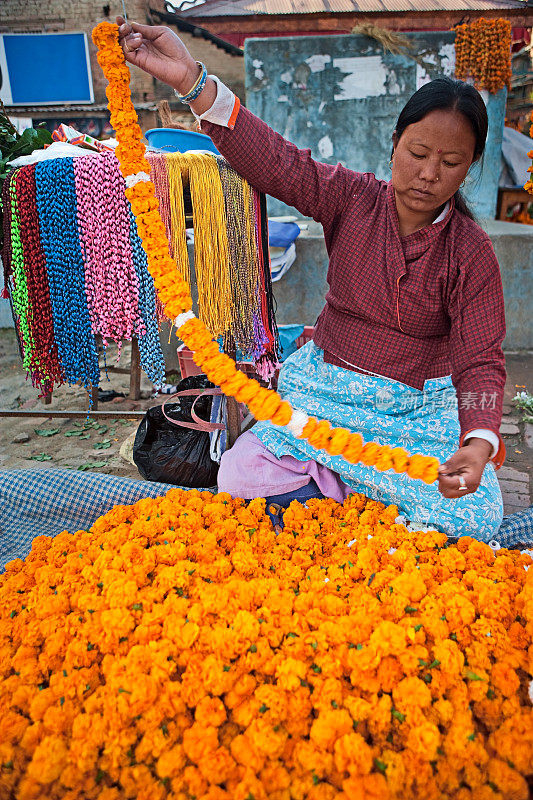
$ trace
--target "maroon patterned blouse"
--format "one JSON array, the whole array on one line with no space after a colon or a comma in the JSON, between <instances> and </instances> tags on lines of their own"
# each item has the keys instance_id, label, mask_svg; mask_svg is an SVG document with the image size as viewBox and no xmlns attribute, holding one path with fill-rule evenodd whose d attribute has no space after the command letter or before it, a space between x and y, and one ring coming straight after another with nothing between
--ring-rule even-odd
<instances>
[{"instance_id":1,"label":"maroon patterned blouse","mask_svg":"<svg viewBox=\"0 0 533 800\"><path fill-rule=\"evenodd\" d=\"M255 187L298 209L301 214L312 217L323 226L329 259L327 300L316 325L314 341L324 352L326 361L349 369L358 367L421 389L426 379L450 375L457 392L462 443L464 435L475 428L487 428L499 435L506 371L501 345L505 334L504 302L499 267L488 235L475 222L454 209L453 199L445 219L401 238L392 185L368 173L357 173L340 165L334 166L314 161L309 151L297 148L242 106L231 129L202 120L202 131L208 134L231 165ZM506 453L500 436L500 448L493 461L500 465Z\"/></svg>"}]
</instances>

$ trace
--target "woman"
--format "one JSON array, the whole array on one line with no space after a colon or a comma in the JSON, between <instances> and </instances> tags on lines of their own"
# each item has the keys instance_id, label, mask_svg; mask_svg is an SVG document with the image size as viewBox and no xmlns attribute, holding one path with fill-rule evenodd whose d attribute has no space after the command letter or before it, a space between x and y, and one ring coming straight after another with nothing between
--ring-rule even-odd
<instances>
[{"instance_id":1,"label":"woman","mask_svg":"<svg viewBox=\"0 0 533 800\"><path fill-rule=\"evenodd\" d=\"M256 186L323 224L329 258L327 303L317 322L314 340L284 362L278 389L293 406L359 432L363 438L437 456L442 463L438 484L429 487L390 470L383 472L328 455L270 423L259 423L222 457L218 488L244 498L263 496L286 505L290 499L325 495L341 501L353 490L398 506L411 521L432 525L454 535L470 535L488 541L502 521L502 500L494 469L504 461L505 449L499 433L506 370L501 345L505 332L503 297L499 269L489 238L474 221L458 191L472 164L482 156L487 132L485 103L473 87L444 77L425 85L410 99L400 115L392 138L391 181L314 161L307 150L299 150L239 104L238 100L217 78L209 77L170 29L126 23L119 17L121 43L127 60L169 84L191 108L202 127L234 168Z\"/></svg>"}]
</instances>

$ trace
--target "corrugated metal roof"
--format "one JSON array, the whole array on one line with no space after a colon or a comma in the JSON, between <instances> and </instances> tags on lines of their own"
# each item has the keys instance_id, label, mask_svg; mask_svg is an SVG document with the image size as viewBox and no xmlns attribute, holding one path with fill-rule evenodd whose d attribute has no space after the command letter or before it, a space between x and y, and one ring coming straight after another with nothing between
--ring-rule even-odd
<instances>
[{"instance_id":1,"label":"corrugated metal roof","mask_svg":"<svg viewBox=\"0 0 533 800\"><path fill-rule=\"evenodd\" d=\"M224 50L231 55L244 57L244 52L242 48L228 42L202 27L195 25L189 21L184 19L176 13L161 12L156 9L150 8L150 14L158 17L160 21L175 25L180 31L190 33L195 36L199 36L213 43L216 47Z\"/></svg>"},{"instance_id":2,"label":"corrugated metal roof","mask_svg":"<svg viewBox=\"0 0 533 800\"><path fill-rule=\"evenodd\" d=\"M497 11L507 9L521 9L526 14L530 9L524 0L207 0L202 4L179 12L181 17L201 20L212 17L229 16L247 16L263 14L274 15L328 13L376 13L466 11Z\"/></svg>"}]
</instances>

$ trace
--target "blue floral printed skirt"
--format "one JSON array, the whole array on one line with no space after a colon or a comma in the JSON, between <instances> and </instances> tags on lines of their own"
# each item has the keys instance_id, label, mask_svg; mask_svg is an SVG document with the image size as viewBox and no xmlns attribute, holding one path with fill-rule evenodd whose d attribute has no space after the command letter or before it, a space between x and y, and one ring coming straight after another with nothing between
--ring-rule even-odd
<instances>
[{"instance_id":1,"label":"blue floral printed skirt","mask_svg":"<svg viewBox=\"0 0 533 800\"><path fill-rule=\"evenodd\" d=\"M456 394L450 376L427 380L422 391L388 378L358 373L323 362L323 351L309 342L286 360L281 370L278 389L285 400L309 414L330 421L335 427L344 427L361 434L365 442L371 441L437 457L442 464L457 450L460 436ZM503 515L502 497L492 462L487 463L478 491L457 499L446 499L438 492L437 483L430 485L390 470L383 472L359 463L351 464L339 456L332 456L295 437L287 429L259 421L252 429L253 434L278 458L288 454L302 461L312 459L336 472L352 490L388 504L395 504L408 520L434 527L452 536L468 535L485 542L491 540L498 531Z\"/></svg>"}]
</instances>

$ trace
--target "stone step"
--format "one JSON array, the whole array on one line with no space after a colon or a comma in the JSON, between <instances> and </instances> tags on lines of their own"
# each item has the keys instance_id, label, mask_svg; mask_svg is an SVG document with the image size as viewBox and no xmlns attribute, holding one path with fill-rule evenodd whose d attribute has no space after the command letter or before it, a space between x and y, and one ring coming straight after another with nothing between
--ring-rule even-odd
<instances>
[{"instance_id":1,"label":"stone step","mask_svg":"<svg viewBox=\"0 0 533 800\"><path fill-rule=\"evenodd\" d=\"M507 505L511 505L516 506L522 508L528 508L531 504L529 494L519 494L514 492L506 494L502 492L502 496L504 507Z\"/></svg>"},{"instance_id":2,"label":"stone step","mask_svg":"<svg viewBox=\"0 0 533 800\"><path fill-rule=\"evenodd\" d=\"M529 485L530 478L529 473L520 471L514 468L504 464L497 472L497 476L499 480L508 480L515 481Z\"/></svg>"},{"instance_id":3,"label":"stone step","mask_svg":"<svg viewBox=\"0 0 533 800\"><path fill-rule=\"evenodd\" d=\"M503 479L499 479L499 483L502 493L511 494L515 493L521 495L526 493L529 497L528 484L516 481L512 481Z\"/></svg>"}]
</instances>

